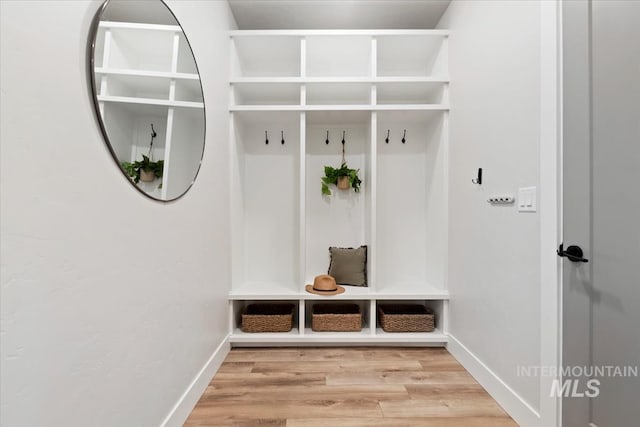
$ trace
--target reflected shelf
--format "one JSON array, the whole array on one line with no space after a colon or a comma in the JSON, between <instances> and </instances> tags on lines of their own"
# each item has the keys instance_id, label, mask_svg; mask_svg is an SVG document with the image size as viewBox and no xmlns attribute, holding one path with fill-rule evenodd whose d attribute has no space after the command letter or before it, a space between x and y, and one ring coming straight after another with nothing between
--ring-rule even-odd
<instances>
[{"instance_id":1,"label":"reflected shelf","mask_svg":"<svg viewBox=\"0 0 640 427\"><path fill-rule=\"evenodd\" d=\"M204 108L204 102L176 101L161 99L144 98L115 96L107 96L97 95L98 101L103 102L124 103L133 104L154 105L172 107L193 108L200 109Z\"/></svg>"},{"instance_id":2,"label":"reflected shelf","mask_svg":"<svg viewBox=\"0 0 640 427\"><path fill-rule=\"evenodd\" d=\"M164 78L168 79L199 80L198 74L157 71L147 70L125 69L106 68L100 67L95 67L95 74L107 75L111 75L143 77Z\"/></svg>"},{"instance_id":3,"label":"reflected shelf","mask_svg":"<svg viewBox=\"0 0 640 427\"><path fill-rule=\"evenodd\" d=\"M164 31L173 32L182 32L181 26L177 25L168 25L156 24L144 23L130 22L108 21L99 21L99 28L112 29L121 29L144 30Z\"/></svg>"}]
</instances>

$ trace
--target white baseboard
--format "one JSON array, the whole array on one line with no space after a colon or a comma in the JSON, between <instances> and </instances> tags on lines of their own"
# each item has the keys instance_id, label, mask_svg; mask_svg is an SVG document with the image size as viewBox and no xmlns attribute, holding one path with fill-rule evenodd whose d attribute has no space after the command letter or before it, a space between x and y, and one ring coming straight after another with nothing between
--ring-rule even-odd
<instances>
[{"instance_id":1,"label":"white baseboard","mask_svg":"<svg viewBox=\"0 0 640 427\"><path fill-rule=\"evenodd\" d=\"M465 346L453 336L449 334L449 342L447 346L448 350L463 366L487 391L510 416L522 427L536 427L541 425L540 414L526 402L510 387L474 354Z\"/></svg>"},{"instance_id":2,"label":"white baseboard","mask_svg":"<svg viewBox=\"0 0 640 427\"><path fill-rule=\"evenodd\" d=\"M213 377L226 357L230 350L229 336L227 335L221 343L216 349L195 377L161 424L161 427L181 427L188 417Z\"/></svg>"}]
</instances>

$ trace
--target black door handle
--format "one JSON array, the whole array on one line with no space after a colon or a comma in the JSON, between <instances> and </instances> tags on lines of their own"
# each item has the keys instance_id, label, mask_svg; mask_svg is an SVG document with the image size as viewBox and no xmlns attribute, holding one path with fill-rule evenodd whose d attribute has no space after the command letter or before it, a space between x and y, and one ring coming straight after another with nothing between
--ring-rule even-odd
<instances>
[{"instance_id":1,"label":"black door handle","mask_svg":"<svg viewBox=\"0 0 640 427\"><path fill-rule=\"evenodd\" d=\"M566 252L563 248L563 244L560 245L557 251L558 256L568 258L572 262L581 262L586 263L590 260L583 258L583 253L582 249L578 246L573 245L567 247Z\"/></svg>"}]
</instances>

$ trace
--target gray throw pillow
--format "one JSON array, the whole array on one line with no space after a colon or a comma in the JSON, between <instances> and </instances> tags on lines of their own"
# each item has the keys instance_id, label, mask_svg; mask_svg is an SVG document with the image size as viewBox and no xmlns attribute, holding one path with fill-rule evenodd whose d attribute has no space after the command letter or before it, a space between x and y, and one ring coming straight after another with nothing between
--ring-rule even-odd
<instances>
[{"instance_id":1,"label":"gray throw pillow","mask_svg":"<svg viewBox=\"0 0 640 427\"><path fill-rule=\"evenodd\" d=\"M367 286L366 268L367 258L367 246L365 245L358 248L346 248L330 247L329 250L331 259L328 274L335 278L336 282L341 285L362 286Z\"/></svg>"}]
</instances>

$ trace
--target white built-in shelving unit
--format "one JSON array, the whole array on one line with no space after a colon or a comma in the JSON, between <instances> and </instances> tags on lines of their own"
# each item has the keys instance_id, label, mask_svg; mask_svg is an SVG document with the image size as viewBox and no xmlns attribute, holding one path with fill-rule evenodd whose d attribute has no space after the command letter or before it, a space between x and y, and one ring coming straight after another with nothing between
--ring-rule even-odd
<instances>
[{"instance_id":1,"label":"white built-in shelving unit","mask_svg":"<svg viewBox=\"0 0 640 427\"><path fill-rule=\"evenodd\" d=\"M232 62L230 82L232 265L229 317L230 341L235 345L318 343L350 343L443 344L447 342L448 291L446 282L448 138L448 32L439 30L415 30L283 31L234 31L230 32ZM308 293L303 289L318 274L326 274L329 263L328 246L354 247L368 245L368 288L346 287L346 293L329 298ZM436 311L436 331L429 333L384 333L376 321L377 304L387 301L421 302ZM240 313L247 304L263 300L291 302L297 306L295 328L287 334L246 334L241 331ZM310 328L310 307L317 302L354 302L360 305L365 323L360 333L313 332ZM322 196L320 184L325 165L340 166L343 131L348 166L360 169L361 192L333 190L333 196Z\"/></svg>"},{"instance_id":2,"label":"white built-in shelving unit","mask_svg":"<svg viewBox=\"0 0 640 427\"><path fill-rule=\"evenodd\" d=\"M155 161L164 159L164 173L161 187L158 182L148 183L141 182L137 185L148 194L161 199L173 199L181 194L193 178L192 171L198 169L201 151L189 146L186 142L191 141L201 145L204 138L204 105L198 72L189 46L180 26L110 21L100 21L98 28L94 55L95 61L94 68L97 97L101 114L109 133L110 144L120 162L141 160L141 154L147 154L150 140L150 123L153 123L158 136L154 142L153 156Z\"/></svg>"}]
</instances>

